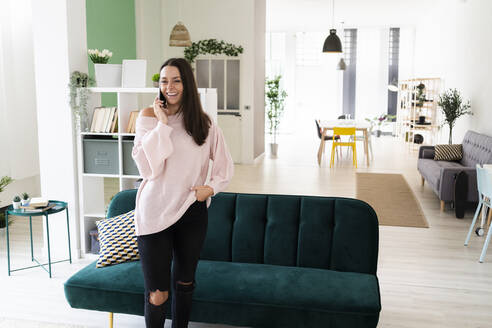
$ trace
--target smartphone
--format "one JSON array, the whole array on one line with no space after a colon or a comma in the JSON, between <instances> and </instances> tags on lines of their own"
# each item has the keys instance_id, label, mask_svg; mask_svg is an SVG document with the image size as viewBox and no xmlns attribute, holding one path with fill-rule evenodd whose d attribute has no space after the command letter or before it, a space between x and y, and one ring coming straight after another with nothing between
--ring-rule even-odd
<instances>
[{"instance_id":1,"label":"smartphone","mask_svg":"<svg viewBox=\"0 0 492 328\"><path fill-rule=\"evenodd\" d=\"M159 88L159 100L163 101L163 107L166 108L167 106L167 101L165 97Z\"/></svg>"}]
</instances>

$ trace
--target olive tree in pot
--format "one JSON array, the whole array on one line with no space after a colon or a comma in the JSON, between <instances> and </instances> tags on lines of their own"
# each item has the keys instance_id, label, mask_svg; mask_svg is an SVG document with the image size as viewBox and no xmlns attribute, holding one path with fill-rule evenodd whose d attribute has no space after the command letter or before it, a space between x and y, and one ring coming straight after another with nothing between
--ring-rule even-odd
<instances>
[{"instance_id":1,"label":"olive tree in pot","mask_svg":"<svg viewBox=\"0 0 492 328\"><path fill-rule=\"evenodd\" d=\"M473 115L473 113L469 110L471 106L469 100L464 104L460 93L455 89L449 89L439 96L438 105L440 106L445 117L445 121L444 124L449 124L449 144L452 144L452 131L455 124L457 118L464 115Z\"/></svg>"},{"instance_id":2,"label":"olive tree in pot","mask_svg":"<svg viewBox=\"0 0 492 328\"><path fill-rule=\"evenodd\" d=\"M269 133L272 137L271 144L270 142L271 153L273 156L277 156L278 146L276 140L280 118L283 112L285 99L287 95L286 91L280 89L280 83L281 75L279 75L270 80L267 77L266 82L266 91L265 95L268 106L267 111L267 116L269 124Z\"/></svg>"}]
</instances>

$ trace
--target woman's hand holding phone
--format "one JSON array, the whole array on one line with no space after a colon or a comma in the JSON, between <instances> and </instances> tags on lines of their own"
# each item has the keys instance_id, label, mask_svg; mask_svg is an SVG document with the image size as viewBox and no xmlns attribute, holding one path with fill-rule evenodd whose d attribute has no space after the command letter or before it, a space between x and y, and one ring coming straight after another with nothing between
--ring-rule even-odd
<instances>
[{"instance_id":1,"label":"woman's hand holding phone","mask_svg":"<svg viewBox=\"0 0 492 328\"><path fill-rule=\"evenodd\" d=\"M162 122L163 124L167 124L168 122L167 109L168 108L164 107L164 102L161 100L159 100L159 97L156 97L153 105L154 113L158 120Z\"/></svg>"}]
</instances>

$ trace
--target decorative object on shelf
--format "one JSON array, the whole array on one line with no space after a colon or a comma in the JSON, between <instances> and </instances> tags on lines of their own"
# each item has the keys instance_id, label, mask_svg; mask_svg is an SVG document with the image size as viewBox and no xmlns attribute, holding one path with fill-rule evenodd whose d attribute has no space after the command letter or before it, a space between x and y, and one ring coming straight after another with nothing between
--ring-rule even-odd
<instances>
[{"instance_id":1,"label":"decorative object on shelf","mask_svg":"<svg viewBox=\"0 0 492 328\"><path fill-rule=\"evenodd\" d=\"M24 193L22 193L21 205L23 206L27 206L25 205L29 204L30 197L29 196L25 191Z\"/></svg>"},{"instance_id":2,"label":"decorative object on shelf","mask_svg":"<svg viewBox=\"0 0 492 328\"><path fill-rule=\"evenodd\" d=\"M383 114L379 115L379 116L372 119L368 118L364 119L369 122L370 122L371 126L376 126L377 128L376 132L376 136L379 137L381 136L381 126L386 122L390 122L397 117L395 115Z\"/></svg>"},{"instance_id":3,"label":"decorative object on shelf","mask_svg":"<svg viewBox=\"0 0 492 328\"><path fill-rule=\"evenodd\" d=\"M208 39L206 40L202 40L192 43L191 46L184 48L184 54L185 58L190 64L194 62L196 57L201 54L224 54L227 56L237 56L243 52L243 47L221 41L217 41L216 39Z\"/></svg>"},{"instance_id":4,"label":"decorative object on shelf","mask_svg":"<svg viewBox=\"0 0 492 328\"><path fill-rule=\"evenodd\" d=\"M469 100L464 104L460 92L456 89L449 89L439 96L438 104L441 108L445 116L445 120L444 124L449 124L449 144L452 144L452 131L456 121L456 119L464 115L473 115L472 111L469 110L471 106Z\"/></svg>"},{"instance_id":5,"label":"decorative object on shelf","mask_svg":"<svg viewBox=\"0 0 492 328\"><path fill-rule=\"evenodd\" d=\"M70 94L70 104L76 125L77 130L85 131L89 131L88 116L88 107L87 103L88 101L89 91L88 87L93 85L94 80L88 76L88 74L81 72L75 71L71 73L69 86Z\"/></svg>"},{"instance_id":6,"label":"decorative object on shelf","mask_svg":"<svg viewBox=\"0 0 492 328\"><path fill-rule=\"evenodd\" d=\"M147 61L141 59L135 60L131 60L123 59L122 64L121 87L145 87Z\"/></svg>"},{"instance_id":7,"label":"decorative object on shelf","mask_svg":"<svg viewBox=\"0 0 492 328\"><path fill-rule=\"evenodd\" d=\"M21 205L21 198L17 195L15 196L14 197L12 203L13 204L13 208L15 209L19 209Z\"/></svg>"},{"instance_id":8,"label":"decorative object on shelf","mask_svg":"<svg viewBox=\"0 0 492 328\"><path fill-rule=\"evenodd\" d=\"M121 86L121 82L122 64L107 64L109 60L112 56L112 52L105 48L101 53L98 49L89 49L88 51L90 59L94 64L96 83L98 87L117 87Z\"/></svg>"},{"instance_id":9,"label":"decorative object on shelf","mask_svg":"<svg viewBox=\"0 0 492 328\"><path fill-rule=\"evenodd\" d=\"M330 33L326 39L325 40L323 46L323 53L341 53L342 51L342 47L341 42L339 38L336 34L336 29L330 29ZM333 26L335 21L334 18L334 7L335 9L334 1L336 0L332 0L332 24Z\"/></svg>"},{"instance_id":10,"label":"decorative object on shelf","mask_svg":"<svg viewBox=\"0 0 492 328\"><path fill-rule=\"evenodd\" d=\"M159 87L159 81L160 75L161 74L157 73L152 76L153 86L155 87Z\"/></svg>"},{"instance_id":11,"label":"decorative object on shelf","mask_svg":"<svg viewBox=\"0 0 492 328\"><path fill-rule=\"evenodd\" d=\"M178 21L176 25L174 26L170 35L169 46L178 47L188 47L192 45L192 44L189 32L182 22Z\"/></svg>"},{"instance_id":12,"label":"decorative object on shelf","mask_svg":"<svg viewBox=\"0 0 492 328\"><path fill-rule=\"evenodd\" d=\"M420 134L415 134L414 137L414 143L417 144L422 144L424 140L424 137Z\"/></svg>"},{"instance_id":13,"label":"decorative object on shelf","mask_svg":"<svg viewBox=\"0 0 492 328\"><path fill-rule=\"evenodd\" d=\"M426 101L425 90L425 85L422 83L421 83L416 87L418 91L417 90L416 101L417 101L416 106L419 107L423 107L424 102Z\"/></svg>"},{"instance_id":14,"label":"decorative object on shelf","mask_svg":"<svg viewBox=\"0 0 492 328\"><path fill-rule=\"evenodd\" d=\"M278 146L276 142L276 138L278 131L278 126L280 122L280 118L283 112L284 108L284 102L287 95L286 91L280 89L280 83L281 75L279 75L274 78L270 80L266 79L266 92L265 94L268 105L267 115L269 123L269 133L274 138L270 144L271 149L271 153L273 156L277 156Z\"/></svg>"}]
</instances>

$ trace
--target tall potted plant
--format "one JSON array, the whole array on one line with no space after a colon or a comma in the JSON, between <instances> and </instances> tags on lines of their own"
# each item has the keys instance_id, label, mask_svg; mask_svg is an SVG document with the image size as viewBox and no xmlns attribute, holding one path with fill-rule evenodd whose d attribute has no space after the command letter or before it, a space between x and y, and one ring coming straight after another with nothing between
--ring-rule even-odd
<instances>
[{"instance_id":1,"label":"tall potted plant","mask_svg":"<svg viewBox=\"0 0 492 328\"><path fill-rule=\"evenodd\" d=\"M457 89L449 89L439 96L438 105L440 106L445 117L445 121L444 124L449 124L449 144L452 144L452 131L456 121L456 119L464 115L473 115L470 109L470 102L463 103L461 95Z\"/></svg>"},{"instance_id":2,"label":"tall potted plant","mask_svg":"<svg viewBox=\"0 0 492 328\"><path fill-rule=\"evenodd\" d=\"M267 77L266 82L266 101L268 105L267 114L269 125L269 133L272 137L272 142L270 143L271 153L274 157L277 155L278 145L276 141L276 137L278 132L278 127L280 122L280 118L283 112L284 108L284 102L287 95L286 91L280 89L280 83L281 75L279 75L270 80Z\"/></svg>"},{"instance_id":3,"label":"tall potted plant","mask_svg":"<svg viewBox=\"0 0 492 328\"><path fill-rule=\"evenodd\" d=\"M0 193L3 192L3 191L6 186L14 181L11 177L7 176L3 176L0 180ZM5 218L5 214L3 210L1 210L0 213L0 228L5 228L6 226Z\"/></svg>"}]
</instances>

